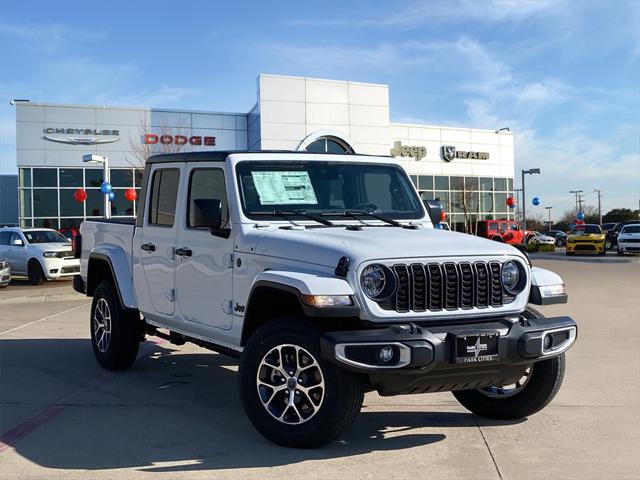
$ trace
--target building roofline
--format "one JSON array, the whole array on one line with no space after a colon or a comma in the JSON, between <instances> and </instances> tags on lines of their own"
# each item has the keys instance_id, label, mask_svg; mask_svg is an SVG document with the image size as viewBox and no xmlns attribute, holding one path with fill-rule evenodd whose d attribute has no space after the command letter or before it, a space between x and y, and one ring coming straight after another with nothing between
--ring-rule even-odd
<instances>
[{"instance_id":1,"label":"building roofline","mask_svg":"<svg viewBox=\"0 0 640 480\"><path fill-rule=\"evenodd\" d=\"M388 125L393 126L407 127L428 128L454 130L468 131L487 132L497 134L495 129L485 129L475 128L460 126L448 126L429 124L407 123L394 122L390 121ZM507 135L513 135L515 132L508 130L510 131L501 131L500 134Z\"/></svg>"},{"instance_id":2,"label":"building roofline","mask_svg":"<svg viewBox=\"0 0 640 480\"><path fill-rule=\"evenodd\" d=\"M313 77L301 76L284 75L274 74L265 74L261 73L257 77L284 78L294 79L311 80L320 82L335 83L344 83L358 85L370 86L381 87L389 89L389 84L363 82L347 80L331 79Z\"/></svg>"},{"instance_id":3,"label":"building roofline","mask_svg":"<svg viewBox=\"0 0 640 480\"><path fill-rule=\"evenodd\" d=\"M181 109L161 108L151 107L111 105L72 104L41 102L21 102L14 105L17 107L48 107L71 108L115 110L136 110L140 111L158 113L162 112L173 113L200 114L215 114L237 116L247 116L249 112L235 112L215 111L201 110Z\"/></svg>"}]
</instances>

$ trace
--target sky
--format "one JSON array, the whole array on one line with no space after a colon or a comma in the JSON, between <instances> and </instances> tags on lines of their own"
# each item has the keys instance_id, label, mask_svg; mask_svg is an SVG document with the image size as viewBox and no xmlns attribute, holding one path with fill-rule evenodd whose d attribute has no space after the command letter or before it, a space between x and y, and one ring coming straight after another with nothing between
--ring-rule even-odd
<instances>
[{"instance_id":1,"label":"sky","mask_svg":"<svg viewBox=\"0 0 640 480\"><path fill-rule=\"evenodd\" d=\"M597 205L596 188L602 190L603 212L616 207L638 208L640 196L640 1L549 1L499 0L421 1L325 0L321 2L281 1L229 2L199 1L111 1L103 3L4 0L0 6L0 173L15 173L15 109L8 100L22 97L37 102L136 106L247 112L255 102L257 74L262 73L304 76L389 84L391 121L495 129L508 126L515 136L516 186L522 169L541 168L542 175L527 177L527 193L541 198L543 206L552 206L554 219L575 205L569 190L584 189L586 204Z\"/></svg>"}]
</instances>

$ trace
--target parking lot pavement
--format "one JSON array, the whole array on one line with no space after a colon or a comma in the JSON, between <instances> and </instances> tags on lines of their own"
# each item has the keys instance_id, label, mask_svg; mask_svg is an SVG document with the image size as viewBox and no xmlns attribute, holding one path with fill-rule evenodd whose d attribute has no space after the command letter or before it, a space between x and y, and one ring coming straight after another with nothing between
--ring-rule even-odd
<instances>
[{"instance_id":1,"label":"parking lot pavement","mask_svg":"<svg viewBox=\"0 0 640 480\"><path fill-rule=\"evenodd\" d=\"M158 340L145 342L134 368L117 374L100 369L93 359L88 337L88 304L87 300L0 305L0 475L3 479L58 478L145 478L151 473L172 478L366 478L563 479L639 478L640 466L640 266L634 262L600 264L533 259L534 264L561 273L567 284L571 303L539 308L547 315L571 315L579 321L579 342L569 351L564 385L556 399L544 411L521 422L489 421L467 413L448 393L384 398L372 393L367 394L363 411L346 437L324 448L310 451L287 449L270 444L253 430L240 406L235 377L238 362L191 345L177 347Z\"/></svg>"},{"instance_id":2,"label":"parking lot pavement","mask_svg":"<svg viewBox=\"0 0 640 480\"><path fill-rule=\"evenodd\" d=\"M44 283L42 286L35 286L31 285L27 278L19 277L14 277L6 288L0 289L0 306L11 303L38 302L68 301L69 300L82 300L82 295L74 291L72 287L72 277L67 277Z\"/></svg>"}]
</instances>

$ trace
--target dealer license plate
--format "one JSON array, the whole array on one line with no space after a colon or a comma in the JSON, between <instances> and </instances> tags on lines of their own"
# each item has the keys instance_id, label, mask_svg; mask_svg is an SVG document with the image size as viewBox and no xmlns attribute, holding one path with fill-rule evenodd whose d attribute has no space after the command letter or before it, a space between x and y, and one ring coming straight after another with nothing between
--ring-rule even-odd
<instances>
[{"instance_id":1,"label":"dealer license plate","mask_svg":"<svg viewBox=\"0 0 640 480\"><path fill-rule=\"evenodd\" d=\"M492 333L472 334L463 334L455 336L455 363L475 363L493 361L498 359L499 332L490 332Z\"/></svg>"}]
</instances>

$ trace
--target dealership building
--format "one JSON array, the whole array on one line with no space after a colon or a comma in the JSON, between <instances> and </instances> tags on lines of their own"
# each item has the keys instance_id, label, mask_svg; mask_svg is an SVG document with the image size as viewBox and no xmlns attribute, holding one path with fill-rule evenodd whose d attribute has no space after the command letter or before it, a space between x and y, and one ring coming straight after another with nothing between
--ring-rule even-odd
<instances>
[{"instance_id":1,"label":"dealership building","mask_svg":"<svg viewBox=\"0 0 640 480\"><path fill-rule=\"evenodd\" d=\"M51 104L16 101L16 128L19 224L24 227L74 228L84 219L103 216L103 199L100 189L103 173L99 165L82 164L82 155L95 154L108 157L115 199L112 203L112 215L117 218L134 216L136 205L123 197L125 190L140 187L142 167L147 156L154 153L214 150L291 150L317 152L393 155L399 159L424 198L438 198L447 210L452 229L459 230L477 219L513 219L513 211L506 206L506 199L513 194L514 159L513 133L493 126L488 130L390 122L389 89L387 85L260 74L257 80L256 104L246 112L222 112L175 110L150 108ZM88 199L80 204L73 197L78 187L86 190Z\"/></svg>"}]
</instances>

